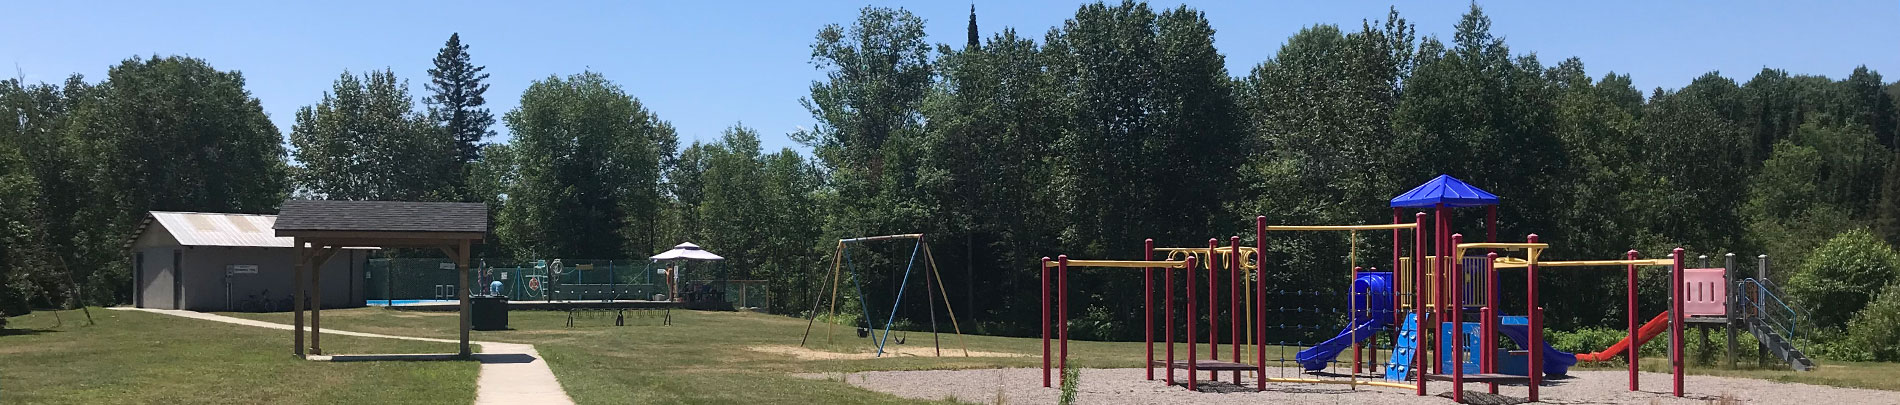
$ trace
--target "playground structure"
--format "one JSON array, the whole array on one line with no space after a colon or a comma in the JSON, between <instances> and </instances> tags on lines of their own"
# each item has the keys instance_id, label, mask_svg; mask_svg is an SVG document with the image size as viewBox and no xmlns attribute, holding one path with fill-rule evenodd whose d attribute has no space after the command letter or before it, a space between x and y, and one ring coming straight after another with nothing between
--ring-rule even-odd
<instances>
[{"instance_id":1,"label":"playground structure","mask_svg":"<svg viewBox=\"0 0 1900 405\"><path fill-rule=\"evenodd\" d=\"M904 297L910 286L910 276L919 263L920 255L924 266L924 287L930 315L930 326L935 354L939 357L943 356L936 318L936 297L940 296L965 358L969 356L967 345L962 339L962 335L952 306L924 234L900 234L890 235L840 239L835 250L829 281L829 300L823 298L824 290L819 291L821 298L813 300L813 309L809 312L808 325L799 344L803 348L808 341L818 316L820 307L829 302L829 315L836 318L839 290L843 278L848 272L857 298L861 305L862 335L870 338L876 349L876 358L884 355ZM894 240L910 240L914 242L901 279L896 286L896 294L883 326L883 334L878 334L878 327L873 322L873 315L868 297L864 293L862 278L850 261L848 247L860 244ZM827 342L832 341L834 327L829 322L826 331Z\"/></svg>"},{"instance_id":2,"label":"playground structure","mask_svg":"<svg viewBox=\"0 0 1900 405\"><path fill-rule=\"evenodd\" d=\"M1495 242L1497 197L1444 175L1392 200L1395 223L1371 225L1267 225L1265 216L1255 218L1255 247L1243 250L1236 235L1225 248L1212 238L1207 248L1155 248L1149 239L1141 261L1044 259L1042 267L1044 387L1051 386L1050 289L1053 283L1060 367L1067 369L1068 274L1070 267L1144 268L1144 310L1147 380L1153 380L1156 367L1166 368L1165 382L1175 386L1176 369L1187 369L1185 388L1198 390L1199 371L1210 371L1210 379L1218 382L1220 371L1232 371L1234 383L1240 384L1244 370L1254 372L1255 389L1264 391L1268 382L1334 384L1404 388L1425 396L1430 381L1452 382L1452 400L1462 402L1465 382L1486 383L1494 394L1499 384L1525 384L1530 401L1536 401L1546 375L1562 375L1579 360L1602 361L1623 353L1630 367L1629 390L1637 390L1637 347L1666 330L1670 333L1669 355L1674 396L1683 396L1683 330L1688 318L1701 318L1710 323L1728 323L1725 269L1685 269L1682 248L1675 249L1668 259L1638 259L1634 250L1623 260L1583 261L1542 261L1540 255L1551 246L1532 233L1522 243ZM1267 269L1265 241L1272 231L1345 231L1355 242L1360 231L1392 230L1391 272L1366 271L1359 265L1356 242L1351 249L1347 326L1336 337L1303 349L1296 358L1267 359L1269 318L1267 282L1258 276ZM1538 302L1539 267L1597 267L1622 266L1628 274L1629 336L1603 351L1578 355L1555 350L1543 339L1543 309ZM1639 328L1636 304L1636 269L1641 266L1670 266L1670 309ZM1463 235L1451 232L1450 208L1486 206L1487 242L1465 243ZM1497 279L1499 269L1525 270L1525 302L1520 316L1505 316ZM1362 356L1362 342L1384 334L1394 343L1382 378L1361 376L1361 371L1377 368L1379 355ZM1162 273L1164 361L1154 361L1154 271ZM1352 371L1342 379L1314 373L1332 363L1347 347L1353 350ZM1297 378L1267 376L1268 363L1295 363L1308 372ZM1183 272L1187 310L1184 319L1175 319L1175 269ZM1230 361L1219 360L1221 306L1228 308ZM1428 213L1416 212L1411 223L1398 222L1405 208L1432 208L1434 236L1426 237ZM1186 324L1186 359L1175 357L1176 324ZM1197 298L1197 269L1206 270L1207 299ZM1220 271L1227 271L1227 303L1220 303ZM1201 301L1207 303L1205 337L1199 330ZM1495 347L1499 334L1511 338L1516 348ZM1206 338L1210 355L1202 359L1197 346ZM1402 252L1408 228L1412 236L1409 256ZM1241 354L1242 346L1252 346L1252 365ZM1523 252L1523 257L1501 257L1498 252ZM1168 253L1168 260L1154 260L1156 250ZM1465 255L1484 250L1485 256Z\"/></svg>"}]
</instances>

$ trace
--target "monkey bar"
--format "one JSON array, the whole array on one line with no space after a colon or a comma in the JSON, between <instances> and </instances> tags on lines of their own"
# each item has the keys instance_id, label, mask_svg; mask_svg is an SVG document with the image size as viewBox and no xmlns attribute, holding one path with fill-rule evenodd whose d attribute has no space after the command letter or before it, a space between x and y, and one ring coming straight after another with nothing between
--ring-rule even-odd
<instances>
[{"instance_id":1,"label":"monkey bar","mask_svg":"<svg viewBox=\"0 0 1900 405\"><path fill-rule=\"evenodd\" d=\"M1185 260L1070 260L1065 254L1052 261L1049 257L1042 258L1040 266L1043 358L1042 365L1044 387L1051 387L1050 310L1050 269L1056 269L1057 307L1058 312L1059 368L1065 371L1068 351L1068 273L1070 267L1121 268L1143 268L1144 299L1143 308L1147 327L1145 333L1147 352L1147 378L1152 381L1153 375L1152 300L1151 280L1154 269L1161 268L1166 273L1172 273L1173 269L1188 269L1190 278L1197 262L1196 258L1190 257ZM1167 359L1169 367L1169 381L1172 382L1174 362L1173 349L1173 277L1169 274L1166 278L1167 290ZM1193 288L1188 288L1188 311L1191 315L1194 311ZM1153 240L1146 240L1146 258L1153 259ZM1191 316L1187 328L1191 341L1194 334L1194 323ZM1189 344L1189 359L1194 359L1195 345ZM1191 376L1197 365L1190 361L1187 365Z\"/></svg>"}]
</instances>

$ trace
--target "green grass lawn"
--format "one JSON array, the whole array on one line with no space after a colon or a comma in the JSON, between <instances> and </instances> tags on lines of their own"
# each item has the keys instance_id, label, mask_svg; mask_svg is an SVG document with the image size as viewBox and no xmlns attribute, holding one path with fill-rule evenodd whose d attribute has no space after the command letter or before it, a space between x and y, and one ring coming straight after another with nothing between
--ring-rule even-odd
<instances>
[{"instance_id":1,"label":"green grass lawn","mask_svg":"<svg viewBox=\"0 0 1900 405\"><path fill-rule=\"evenodd\" d=\"M970 350L1026 354L1030 357L1008 358L914 357L838 360L801 360L785 355L752 351L749 347L775 345L796 346L807 323L801 319L753 313L674 311L674 326L659 326L654 319L630 318L630 326L614 327L611 319L582 318L578 327L566 327L564 312L512 311L510 331L474 332L473 339L536 344L569 393L583 404L634 403L765 403L789 401L796 403L891 403L905 400L852 387L833 378L805 379L794 374L820 374L880 370L1040 367L1040 339L965 336ZM1691 373L1754 378L1825 385L1900 390L1900 364L1824 362L1818 371L1801 373L1779 369L1728 370L1692 366ZM456 314L362 308L325 311L325 327L367 332L430 337L455 337ZM1081 367L1141 367L1141 342L1071 342L1071 361ZM813 337L815 348L846 353L871 349L849 327L837 327L832 343L825 343L822 322ZM261 320L288 322L288 314L232 314ZM930 345L929 333L911 332L906 346ZM1647 371L1666 371L1660 357L1644 365ZM960 346L954 336L946 333L942 343L947 349Z\"/></svg>"},{"instance_id":2,"label":"green grass lawn","mask_svg":"<svg viewBox=\"0 0 1900 405\"><path fill-rule=\"evenodd\" d=\"M93 310L98 326L82 326L78 311L62 312L64 324L56 328L52 312L12 318L14 329L0 335L0 403L469 403L473 400L476 365L468 362L401 362L325 363L296 360L289 356L284 331L125 311ZM802 360L788 355L749 350L759 346L796 346L806 324L802 319L750 313L675 311L673 326L660 326L656 318L632 317L626 327L613 327L611 318L584 316L576 327L567 327L564 312L515 311L508 331L474 332L473 339L535 344L574 399L585 404L652 403L904 403L915 402L850 386L836 377L808 378L798 376L881 370L1039 367L1040 340L966 335L970 350L1023 354L1027 357L904 357L877 359ZM1823 362L1819 371L1801 373L1777 369L1690 368L1693 373L1900 391L1900 364ZM406 336L455 338L456 314L362 308L325 311L326 328ZM1140 342L1079 342L1071 342L1071 360L1079 367L1141 367ZM328 335L324 342L331 353L417 353L454 351L451 344ZM833 339L827 342L821 322L810 346L834 352L864 352L871 348L848 327L835 327ZM929 333L909 332L906 349L930 346ZM230 315L288 323L288 313ZM1665 371L1661 358L1650 358L1643 364L1646 371ZM946 350L966 344L947 332L942 338Z\"/></svg>"},{"instance_id":3,"label":"green grass lawn","mask_svg":"<svg viewBox=\"0 0 1900 405\"><path fill-rule=\"evenodd\" d=\"M87 326L80 311L47 312L9 318L9 329L0 330L0 403L118 404L177 403L260 403L283 404L384 403L468 404L473 401L478 364L471 362L386 362L334 363L299 360L290 355L290 332L148 313L91 308L96 325ZM452 352L455 345L386 339L325 336L325 349L337 353L411 353Z\"/></svg>"}]
</instances>

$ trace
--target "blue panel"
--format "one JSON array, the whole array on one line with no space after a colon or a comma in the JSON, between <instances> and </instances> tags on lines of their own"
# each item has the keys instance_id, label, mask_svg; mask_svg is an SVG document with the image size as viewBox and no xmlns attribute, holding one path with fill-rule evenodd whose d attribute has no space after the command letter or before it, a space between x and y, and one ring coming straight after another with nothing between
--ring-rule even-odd
<instances>
[{"instance_id":1,"label":"blue panel","mask_svg":"<svg viewBox=\"0 0 1900 405\"><path fill-rule=\"evenodd\" d=\"M1482 339L1479 332L1480 324L1475 322L1464 322L1463 327L1463 335L1465 339L1464 354L1469 357L1464 361L1464 372L1468 374L1481 373L1481 366L1483 359L1484 351L1471 350L1476 347L1483 347ZM1450 374L1454 360L1452 355L1454 347L1450 347L1449 332L1445 332L1448 340L1441 341L1441 370L1447 370L1442 373ZM1454 326L1449 322L1443 322L1441 327L1448 331Z\"/></svg>"},{"instance_id":2,"label":"blue panel","mask_svg":"<svg viewBox=\"0 0 1900 405\"><path fill-rule=\"evenodd\" d=\"M1407 381L1410 375L1413 357L1417 351L1418 343L1418 325L1417 314L1408 314L1401 329L1386 369L1386 381Z\"/></svg>"},{"instance_id":3,"label":"blue panel","mask_svg":"<svg viewBox=\"0 0 1900 405\"><path fill-rule=\"evenodd\" d=\"M1498 205L1500 200L1497 196L1468 184L1451 176L1441 175L1391 200L1389 206L1399 208L1411 208L1432 207L1441 204L1451 207L1468 207Z\"/></svg>"}]
</instances>

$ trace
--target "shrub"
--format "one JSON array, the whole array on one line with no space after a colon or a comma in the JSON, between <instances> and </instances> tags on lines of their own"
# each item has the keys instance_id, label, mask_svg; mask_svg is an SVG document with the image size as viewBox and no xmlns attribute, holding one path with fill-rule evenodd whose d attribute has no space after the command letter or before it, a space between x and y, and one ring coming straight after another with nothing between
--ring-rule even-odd
<instances>
[{"instance_id":1,"label":"shrub","mask_svg":"<svg viewBox=\"0 0 1900 405\"><path fill-rule=\"evenodd\" d=\"M1864 229L1855 229L1840 234L1826 241L1811 254L1788 284L1789 293L1812 313L1817 326L1826 328L1843 325L1856 312L1867 305L1875 295L1900 273L1900 254L1874 234Z\"/></svg>"},{"instance_id":2,"label":"shrub","mask_svg":"<svg viewBox=\"0 0 1900 405\"><path fill-rule=\"evenodd\" d=\"M1866 352L1866 359L1877 361L1900 361L1900 284L1888 286L1874 301L1858 312L1848 324L1846 332L1847 347Z\"/></svg>"},{"instance_id":3,"label":"shrub","mask_svg":"<svg viewBox=\"0 0 1900 405\"><path fill-rule=\"evenodd\" d=\"M1586 327L1571 331L1550 330L1546 334L1547 342L1556 349L1572 353L1592 353L1607 349L1627 336L1627 331L1622 328ZM1668 336L1666 332L1647 341L1639 348L1641 355L1646 357L1667 356ZM1738 341L1739 347L1750 348L1753 343L1752 336ZM1685 338L1689 338L1692 345L1694 340L1685 332ZM1721 345L1726 343L1716 343Z\"/></svg>"},{"instance_id":4,"label":"shrub","mask_svg":"<svg viewBox=\"0 0 1900 405\"><path fill-rule=\"evenodd\" d=\"M1571 331L1564 331L1552 330L1547 332L1546 337L1550 345L1559 350L1574 353L1589 353L1603 350L1623 339L1626 334L1625 330L1597 327L1586 327Z\"/></svg>"},{"instance_id":5,"label":"shrub","mask_svg":"<svg viewBox=\"0 0 1900 405\"><path fill-rule=\"evenodd\" d=\"M1075 368L1064 368L1062 371L1062 382L1060 388L1060 394L1058 404L1063 405L1069 405L1074 403L1078 392L1079 382L1079 369Z\"/></svg>"}]
</instances>

